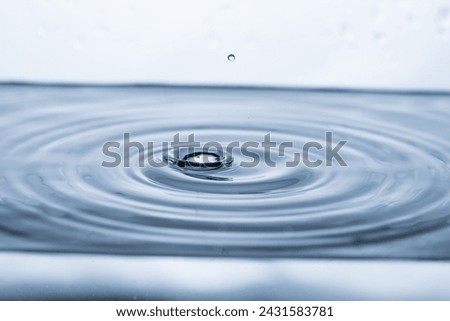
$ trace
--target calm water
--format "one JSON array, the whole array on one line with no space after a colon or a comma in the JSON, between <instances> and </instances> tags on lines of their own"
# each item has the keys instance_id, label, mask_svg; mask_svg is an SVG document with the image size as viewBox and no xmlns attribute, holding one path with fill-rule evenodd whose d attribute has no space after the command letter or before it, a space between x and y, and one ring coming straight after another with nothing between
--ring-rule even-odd
<instances>
[{"instance_id":1,"label":"calm water","mask_svg":"<svg viewBox=\"0 0 450 321\"><path fill-rule=\"evenodd\" d=\"M436 259L450 259L450 95L434 95L274 90L134 87L57 87L0 85L1 142L0 173L0 250L189 256L304 257L334 257ZM156 159L164 159L159 143L172 141L176 133L185 141L191 132L199 142L217 141L225 146L231 142L261 141L269 131L274 141L295 143L282 157L273 151L274 168L261 163L251 168L239 166L247 157L238 151L232 154L233 162L220 168L190 171L172 166L158 168L147 165L140 167L137 147L131 149L130 166L102 167L102 162L109 159L102 152L103 143L110 141L123 142L123 133L130 133L132 141L156 143ZM305 142L315 141L325 145L325 132L332 132L334 145L341 140L347 141L340 153L348 166L305 166L285 167L285 159L292 159ZM324 150L311 149L311 159L323 158ZM262 157L264 151L259 147L252 150Z\"/></svg>"}]
</instances>

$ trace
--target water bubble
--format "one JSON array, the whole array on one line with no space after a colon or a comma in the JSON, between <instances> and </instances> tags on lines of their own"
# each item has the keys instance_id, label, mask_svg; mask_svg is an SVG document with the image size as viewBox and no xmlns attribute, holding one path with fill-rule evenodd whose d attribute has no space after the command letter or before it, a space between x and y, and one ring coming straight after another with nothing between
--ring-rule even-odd
<instances>
[{"instance_id":1,"label":"water bubble","mask_svg":"<svg viewBox=\"0 0 450 321\"><path fill-rule=\"evenodd\" d=\"M227 58L229 62L230 61L234 61L235 59L235 55L233 54L229 54Z\"/></svg>"}]
</instances>

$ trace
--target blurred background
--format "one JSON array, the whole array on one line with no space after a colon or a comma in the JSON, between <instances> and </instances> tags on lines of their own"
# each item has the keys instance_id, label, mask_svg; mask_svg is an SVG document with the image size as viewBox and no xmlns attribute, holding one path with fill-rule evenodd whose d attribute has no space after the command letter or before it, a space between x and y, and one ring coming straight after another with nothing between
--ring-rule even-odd
<instances>
[{"instance_id":1,"label":"blurred background","mask_svg":"<svg viewBox=\"0 0 450 321\"><path fill-rule=\"evenodd\" d=\"M450 1L442 0L421 1L403 0L349 0L289 1L241 1L171 0L162 2L139 0L124 1L78 0L63 1L45 0L2 0L0 14L0 81L60 82L71 83L154 83L177 84L324 87L414 90L450 90ZM229 54L234 54L236 58L232 63L226 59Z\"/></svg>"}]
</instances>

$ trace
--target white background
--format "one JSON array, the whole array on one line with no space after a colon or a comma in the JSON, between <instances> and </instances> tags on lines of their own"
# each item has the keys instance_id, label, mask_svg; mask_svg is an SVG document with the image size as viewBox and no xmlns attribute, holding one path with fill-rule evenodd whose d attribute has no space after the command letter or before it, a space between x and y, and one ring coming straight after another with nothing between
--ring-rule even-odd
<instances>
[{"instance_id":1,"label":"white background","mask_svg":"<svg viewBox=\"0 0 450 321\"><path fill-rule=\"evenodd\" d=\"M273 1L195 0L187 1L177 0L159 1L137 0L124 1L78 0L0 0L0 81L88 82L93 83L165 83L219 85L250 85L403 89L450 90L450 0L417 1L399 0L355 0ZM235 62L229 62L226 56L231 53L236 55Z\"/></svg>"},{"instance_id":2,"label":"white background","mask_svg":"<svg viewBox=\"0 0 450 321\"><path fill-rule=\"evenodd\" d=\"M22 320L37 320L56 321L65 320L69 321L90 320L105 321L116 320L182 320L186 319L199 320L318 320L353 321L365 320L369 321L390 320L396 321L403 320L422 320L445 321L449 320L449 302L343 302L321 301L317 302L273 301L255 301L241 302L195 301L181 302L177 301L161 302L131 302L127 301L109 302L97 302L0 302L0 308L4 319L9 321ZM224 313L224 309L249 309L249 317L118 317L115 309L152 309L157 306L161 309L179 308L190 309L199 307L203 309L213 309L217 305ZM296 316L289 317L258 317L259 306L269 307L274 306L287 307L288 312L290 306L333 306L333 316L300 317Z\"/></svg>"}]
</instances>

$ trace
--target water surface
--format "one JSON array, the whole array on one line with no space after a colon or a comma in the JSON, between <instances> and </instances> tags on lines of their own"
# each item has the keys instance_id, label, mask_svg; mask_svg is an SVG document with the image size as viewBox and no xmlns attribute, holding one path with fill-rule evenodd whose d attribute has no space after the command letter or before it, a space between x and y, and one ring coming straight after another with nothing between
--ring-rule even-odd
<instances>
[{"instance_id":1,"label":"water surface","mask_svg":"<svg viewBox=\"0 0 450 321\"><path fill-rule=\"evenodd\" d=\"M0 250L80 253L204 256L289 257L333 257L439 259L450 259L450 166L450 95L210 88L17 86L0 86L1 142L0 171ZM249 169L239 165L246 155L234 152L232 164L216 171L191 175L170 166L156 168L148 165L140 167L137 149L131 149L130 166L108 168L100 165L108 159L102 152L103 143L110 141L122 142L124 133L130 133L132 140L142 142L170 142L177 133L185 140L192 132L200 142L216 141L226 145L230 142L262 141L267 132L277 142L292 141L295 145L282 157L274 152L275 168L262 163ZM348 166L282 166L306 142L315 141L325 145L325 132L332 132L334 141L348 141L340 151ZM312 150L312 158L322 158L324 150ZM253 151L262 156L262 148ZM155 157L163 157L157 148Z\"/></svg>"}]
</instances>

